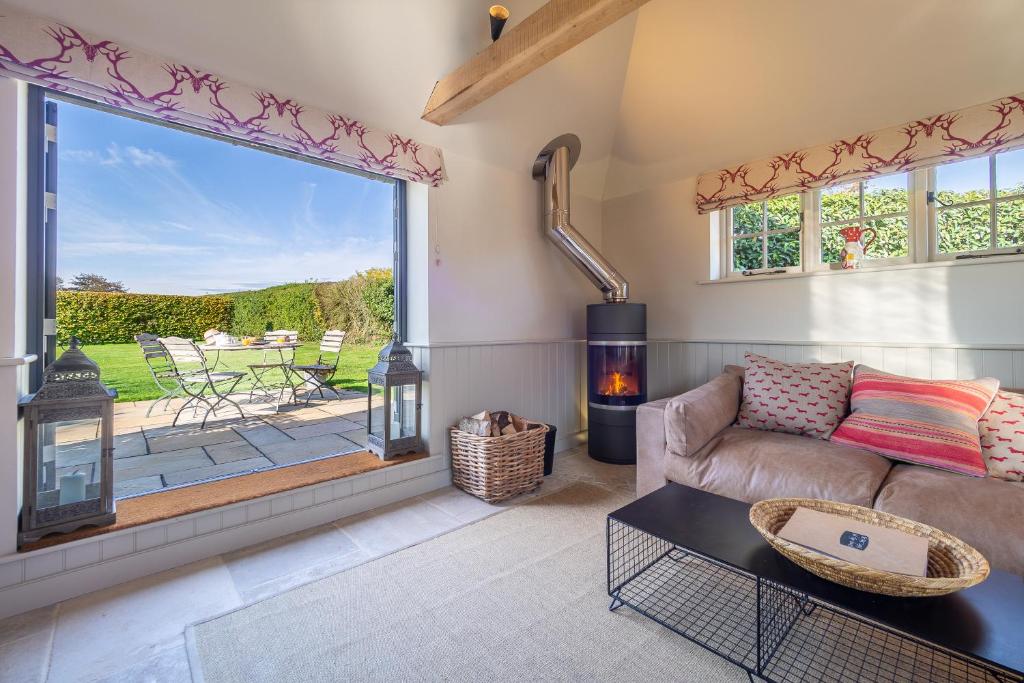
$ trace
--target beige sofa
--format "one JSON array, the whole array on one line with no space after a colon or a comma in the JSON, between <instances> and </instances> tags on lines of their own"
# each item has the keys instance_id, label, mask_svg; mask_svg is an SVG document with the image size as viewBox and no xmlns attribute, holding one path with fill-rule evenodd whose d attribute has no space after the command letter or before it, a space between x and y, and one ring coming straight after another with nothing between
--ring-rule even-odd
<instances>
[{"instance_id":1,"label":"beige sofa","mask_svg":"<svg viewBox=\"0 0 1024 683\"><path fill-rule=\"evenodd\" d=\"M742 397L742 368L731 367L704 385L685 394L644 404L637 412L637 495L644 495L672 481L750 503L773 497L814 497L852 503L904 516L940 528L965 540L984 554L993 566L1024 576L1024 485L990 478L975 478L929 468L893 462L869 451L837 445L815 438L733 427Z\"/></svg>"}]
</instances>

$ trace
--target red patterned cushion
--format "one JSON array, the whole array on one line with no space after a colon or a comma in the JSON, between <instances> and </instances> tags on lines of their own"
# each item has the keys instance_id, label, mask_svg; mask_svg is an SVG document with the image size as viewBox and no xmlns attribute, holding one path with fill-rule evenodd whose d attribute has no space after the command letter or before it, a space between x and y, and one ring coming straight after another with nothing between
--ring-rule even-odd
<instances>
[{"instance_id":1,"label":"red patterned cushion","mask_svg":"<svg viewBox=\"0 0 1024 683\"><path fill-rule=\"evenodd\" d=\"M979 422L980 437L982 452L989 476L1012 481L1024 481L1024 394L1001 392L997 393L990 407Z\"/></svg>"},{"instance_id":2,"label":"red patterned cushion","mask_svg":"<svg viewBox=\"0 0 1024 683\"><path fill-rule=\"evenodd\" d=\"M891 458L974 476L985 476L986 470L981 454L978 422L990 404L998 388L998 380L987 378L967 381L953 380L925 380L889 374L861 365L855 369L851 400L851 414L830 437L833 442L868 449Z\"/></svg>"},{"instance_id":3,"label":"red patterned cushion","mask_svg":"<svg viewBox=\"0 0 1024 683\"><path fill-rule=\"evenodd\" d=\"M744 375L743 398L737 419L738 426L769 431L775 431L812 436L826 440L846 413L853 362L826 364L815 363L789 364L747 352L745 356L747 367Z\"/></svg>"}]
</instances>

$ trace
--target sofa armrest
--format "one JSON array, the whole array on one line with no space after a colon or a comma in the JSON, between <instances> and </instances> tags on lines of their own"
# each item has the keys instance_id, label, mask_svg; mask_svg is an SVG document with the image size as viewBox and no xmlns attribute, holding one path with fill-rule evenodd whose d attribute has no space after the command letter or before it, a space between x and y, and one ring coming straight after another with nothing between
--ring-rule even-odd
<instances>
[{"instance_id":1,"label":"sofa armrest","mask_svg":"<svg viewBox=\"0 0 1024 683\"><path fill-rule=\"evenodd\" d=\"M665 409L671 398L666 398L643 404L637 408L636 421L637 455L637 495L642 496L660 488L666 484L664 460L666 450Z\"/></svg>"},{"instance_id":2,"label":"sofa armrest","mask_svg":"<svg viewBox=\"0 0 1024 683\"><path fill-rule=\"evenodd\" d=\"M665 435L667 452L677 456L690 457L702 448L716 435L735 421L740 405L742 393L742 376L730 370L714 378L705 384L684 394L669 399L665 407Z\"/></svg>"}]
</instances>

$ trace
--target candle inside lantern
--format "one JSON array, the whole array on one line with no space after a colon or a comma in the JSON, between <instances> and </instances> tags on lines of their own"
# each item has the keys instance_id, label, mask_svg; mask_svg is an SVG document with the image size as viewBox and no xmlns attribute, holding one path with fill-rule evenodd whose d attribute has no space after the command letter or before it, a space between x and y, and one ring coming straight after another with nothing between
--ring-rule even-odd
<instances>
[{"instance_id":1,"label":"candle inside lantern","mask_svg":"<svg viewBox=\"0 0 1024 683\"><path fill-rule=\"evenodd\" d=\"M60 476L59 497L59 503L60 505L78 502L85 500L86 478L84 473L76 470L75 472Z\"/></svg>"}]
</instances>

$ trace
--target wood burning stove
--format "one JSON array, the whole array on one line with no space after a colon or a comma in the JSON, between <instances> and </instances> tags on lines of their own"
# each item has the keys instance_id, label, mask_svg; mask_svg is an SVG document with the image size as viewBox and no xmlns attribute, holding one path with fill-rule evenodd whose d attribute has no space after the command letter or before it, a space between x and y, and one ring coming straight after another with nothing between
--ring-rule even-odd
<instances>
[{"instance_id":1,"label":"wood burning stove","mask_svg":"<svg viewBox=\"0 0 1024 683\"><path fill-rule=\"evenodd\" d=\"M636 458L636 445L635 432L637 407L647 401L646 334L646 304L621 302L589 305L587 311L589 437L588 448L590 456L601 461L625 464L634 463Z\"/></svg>"},{"instance_id":2,"label":"wood burning stove","mask_svg":"<svg viewBox=\"0 0 1024 683\"><path fill-rule=\"evenodd\" d=\"M606 303L590 305L587 312L589 429L588 452L595 459L607 462L627 464L636 462L635 411L646 399L646 308L644 304L628 303L629 287L627 280L583 236L571 223L570 204L570 171L579 157L582 145L576 135L566 134L553 139L539 153L532 170L533 178L543 182L544 224L547 235L602 292Z\"/></svg>"}]
</instances>

